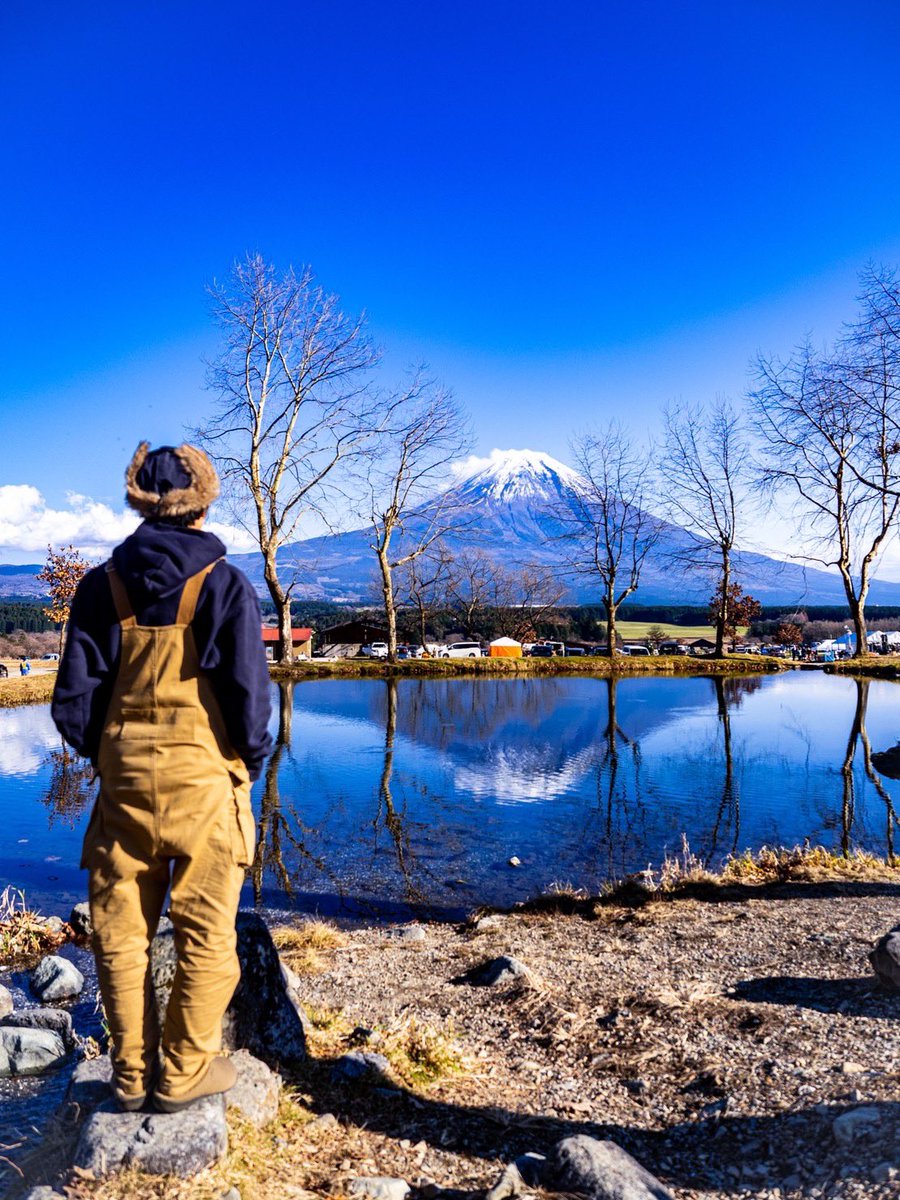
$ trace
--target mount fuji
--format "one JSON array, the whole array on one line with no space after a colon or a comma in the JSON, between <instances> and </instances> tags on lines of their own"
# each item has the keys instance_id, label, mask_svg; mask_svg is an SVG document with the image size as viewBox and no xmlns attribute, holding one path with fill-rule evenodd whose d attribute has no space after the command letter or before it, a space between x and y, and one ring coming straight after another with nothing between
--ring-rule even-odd
<instances>
[{"instance_id":1,"label":"mount fuji","mask_svg":"<svg viewBox=\"0 0 900 1200\"><path fill-rule=\"evenodd\" d=\"M584 484L578 473L546 453L528 450L495 450L486 458L474 458L457 465L454 478L434 502L452 510L458 530L444 539L452 553L477 548L508 565L529 565L558 568L564 560L565 546L559 541L561 508L573 507ZM279 563L286 573L297 571L297 597L361 603L376 602L379 595L375 558L370 546L370 530L357 530L312 538L286 546L279 554ZM846 604L838 576L749 552L735 553L736 573L744 588L765 604ZM706 604L713 586L705 574L686 575L674 564L674 553L685 546L689 536L676 525L667 524L643 571L639 590L629 599L635 603L653 604L666 603ZM574 580L563 603L599 603L599 589L586 579ZM262 596L266 594L259 554L232 555L232 560L248 574ZM874 581L869 598L870 604L900 604L900 584Z\"/></svg>"}]
</instances>

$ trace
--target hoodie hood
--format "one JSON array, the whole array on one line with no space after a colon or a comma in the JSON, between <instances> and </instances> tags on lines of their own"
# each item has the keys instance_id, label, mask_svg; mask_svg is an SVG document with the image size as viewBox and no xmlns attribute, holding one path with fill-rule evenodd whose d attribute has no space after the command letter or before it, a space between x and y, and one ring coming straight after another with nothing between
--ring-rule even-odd
<instances>
[{"instance_id":1,"label":"hoodie hood","mask_svg":"<svg viewBox=\"0 0 900 1200\"><path fill-rule=\"evenodd\" d=\"M163 523L146 521L112 553L113 563L126 588L133 607L138 611L181 590L185 580L226 554L225 546L217 536L205 530L183 528Z\"/></svg>"}]
</instances>

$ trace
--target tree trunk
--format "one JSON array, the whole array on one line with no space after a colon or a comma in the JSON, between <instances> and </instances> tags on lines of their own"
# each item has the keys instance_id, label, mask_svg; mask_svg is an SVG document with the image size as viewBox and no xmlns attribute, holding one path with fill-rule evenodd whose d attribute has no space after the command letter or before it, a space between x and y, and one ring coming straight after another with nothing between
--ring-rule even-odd
<instances>
[{"instance_id":1,"label":"tree trunk","mask_svg":"<svg viewBox=\"0 0 900 1200\"><path fill-rule=\"evenodd\" d=\"M423 651L425 650L426 644L426 611L424 605L420 603L419 606L420 643Z\"/></svg>"},{"instance_id":2,"label":"tree trunk","mask_svg":"<svg viewBox=\"0 0 900 1200\"><path fill-rule=\"evenodd\" d=\"M867 627L865 617L864 602L854 597L850 599L850 606L856 641L853 657L861 657L867 654L868 650L867 639Z\"/></svg>"},{"instance_id":3,"label":"tree trunk","mask_svg":"<svg viewBox=\"0 0 900 1200\"><path fill-rule=\"evenodd\" d=\"M391 663L396 661L397 645L397 635L396 616L391 565L387 555L383 551L378 551L378 559L382 582L383 601L388 631L388 659Z\"/></svg>"},{"instance_id":4,"label":"tree trunk","mask_svg":"<svg viewBox=\"0 0 900 1200\"><path fill-rule=\"evenodd\" d=\"M617 606L612 595L608 594L603 602L607 617L607 656L612 659L617 653Z\"/></svg>"},{"instance_id":5,"label":"tree trunk","mask_svg":"<svg viewBox=\"0 0 900 1200\"><path fill-rule=\"evenodd\" d=\"M728 623L728 591L730 584L730 556L724 552L723 557L721 587L721 598L716 621L715 657L719 659L725 657L725 634Z\"/></svg>"},{"instance_id":6,"label":"tree trunk","mask_svg":"<svg viewBox=\"0 0 900 1200\"><path fill-rule=\"evenodd\" d=\"M292 628L289 595L285 593L277 576L277 568L274 551L270 551L265 554L264 577L278 617L279 640L276 652L276 662L290 662L292 657Z\"/></svg>"},{"instance_id":7,"label":"tree trunk","mask_svg":"<svg viewBox=\"0 0 900 1200\"><path fill-rule=\"evenodd\" d=\"M292 734L293 699L294 685L293 681L280 681L278 685L279 693L279 711L278 744L290 747Z\"/></svg>"}]
</instances>

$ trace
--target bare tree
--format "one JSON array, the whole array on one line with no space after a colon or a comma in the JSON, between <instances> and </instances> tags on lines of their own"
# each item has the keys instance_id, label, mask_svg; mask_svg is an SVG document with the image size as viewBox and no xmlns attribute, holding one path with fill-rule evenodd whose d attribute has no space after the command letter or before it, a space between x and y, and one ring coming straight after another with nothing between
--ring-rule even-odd
<instances>
[{"instance_id":1,"label":"bare tree","mask_svg":"<svg viewBox=\"0 0 900 1200\"><path fill-rule=\"evenodd\" d=\"M389 401L383 434L375 451L368 457L367 494L368 517L372 530L371 546L377 558L388 634L388 658L395 661L397 645L397 610L393 571L425 554L461 522L459 510L453 507L452 494L444 485L451 473L451 464L467 450L471 437L468 423L455 397L419 370L413 376L407 388Z\"/></svg>"},{"instance_id":2,"label":"bare tree","mask_svg":"<svg viewBox=\"0 0 900 1200\"><path fill-rule=\"evenodd\" d=\"M447 608L450 602L448 592L452 567L452 559L448 550L442 541L437 540L426 552L407 561L398 571L396 594L401 604L406 604L415 609L420 643L424 649L426 642L428 621L435 613Z\"/></svg>"},{"instance_id":3,"label":"bare tree","mask_svg":"<svg viewBox=\"0 0 900 1200\"><path fill-rule=\"evenodd\" d=\"M551 568L525 564L517 567L498 565L490 577L485 600L490 607L494 625L499 634L520 641L536 639L536 627L559 602L565 592L565 586Z\"/></svg>"},{"instance_id":4,"label":"bare tree","mask_svg":"<svg viewBox=\"0 0 900 1200\"><path fill-rule=\"evenodd\" d=\"M752 396L764 445L762 479L773 495L789 497L803 547L802 558L828 568L838 569L855 629L857 657L867 652L865 607L875 565L889 536L900 505L900 491L891 487L892 458L886 424L873 434L871 411L859 402L858 377L854 388L847 385L850 372L840 355L818 355L807 345L786 363L760 356L757 368L757 387Z\"/></svg>"},{"instance_id":5,"label":"bare tree","mask_svg":"<svg viewBox=\"0 0 900 1200\"><path fill-rule=\"evenodd\" d=\"M337 503L332 485L339 468L365 444L380 422L380 402L370 389L370 372L379 358L366 332L364 316L352 317L343 313L338 296L323 291L309 268L280 274L258 254L235 265L229 283L209 288L222 337L222 351L209 367L208 381L219 397L213 417L193 434L216 461L237 519L254 533L263 556L265 581L279 618L279 659L291 657L291 596L297 577L282 578L277 551L296 536L302 519L315 515L331 526Z\"/></svg>"},{"instance_id":6,"label":"bare tree","mask_svg":"<svg viewBox=\"0 0 900 1200\"><path fill-rule=\"evenodd\" d=\"M495 579L498 572L498 565L483 549L468 549L453 558L450 568L450 577L448 583L448 592L451 610L461 619L467 638L474 635L476 615L490 605L492 596L496 593Z\"/></svg>"},{"instance_id":7,"label":"bare tree","mask_svg":"<svg viewBox=\"0 0 900 1200\"><path fill-rule=\"evenodd\" d=\"M715 656L723 657L727 632L731 622L728 606L734 580L733 554L739 537L739 522L748 503L751 474L749 439L745 424L729 400L719 397L709 406L669 405L664 414L665 451L658 463L667 510L686 533L686 541L675 553L682 570L707 574L719 598L714 622L716 630Z\"/></svg>"},{"instance_id":8,"label":"bare tree","mask_svg":"<svg viewBox=\"0 0 900 1200\"><path fill-rule=\"evenodd\" d=\"M612 658L617 652L617 613L623 602L636 591L646 558L659 539L662 524L645 507L649 499L650 451L639 447L617 421L613 421L603 428L583 433L572 441L573 463L582 481L570 503L558 514L563 538L569 545L569 569L573 574L598 582L607 623L607 653Z\"/></svg>"}]
</instances>

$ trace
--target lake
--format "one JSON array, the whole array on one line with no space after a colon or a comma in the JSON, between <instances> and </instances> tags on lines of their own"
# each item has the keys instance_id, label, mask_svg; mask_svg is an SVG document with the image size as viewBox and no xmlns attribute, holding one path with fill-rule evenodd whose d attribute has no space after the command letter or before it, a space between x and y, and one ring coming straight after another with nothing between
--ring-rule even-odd
<instances>
[{"instance_id":1,"label":"lake","mask_svg":"<svg viewBox=\"0 0 900 1200\"><path fill-rule=\"evenodd\" d=\"M609 879L659 864L687 839L693 852L712 865L743 849L810 841L834 849L860 847L884 854L891 843L900 785L876 772L869 756L900 741L900 685L799 672L749 677L634 677L616 681L586 677L318 680L274 687L273 731L283 735L253 795L259 826L259 850L243 903L347 915L457 914L480 903L509 904L561 883L596 890ZM80 843L94 791L82 763L66 761L46 707L0 710L0 878L24 889L30 901L62 916L85 892L85 876L77 870Z\"/></svg>"}]
</instances>

